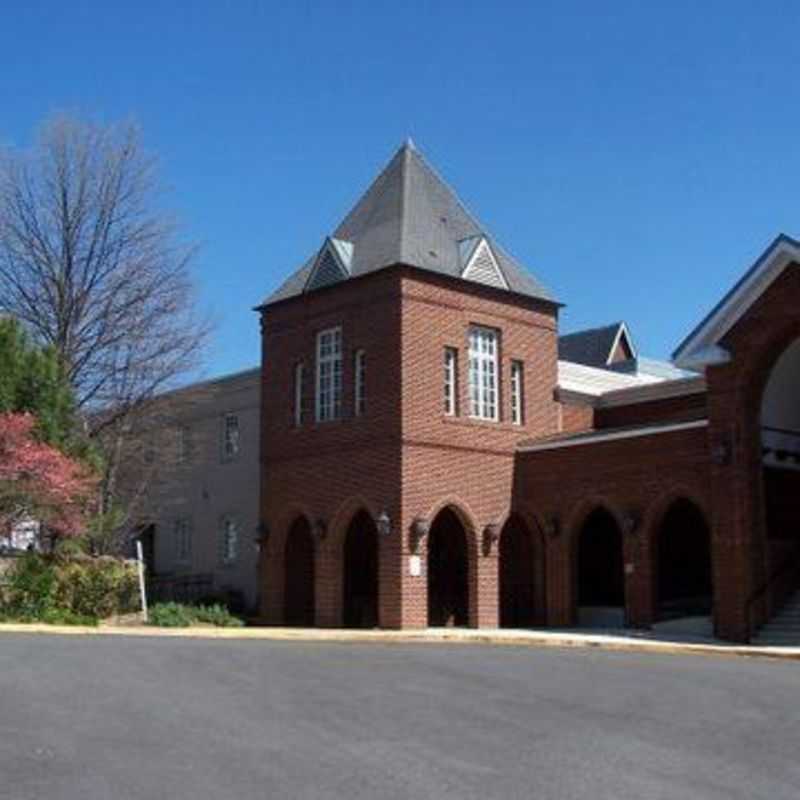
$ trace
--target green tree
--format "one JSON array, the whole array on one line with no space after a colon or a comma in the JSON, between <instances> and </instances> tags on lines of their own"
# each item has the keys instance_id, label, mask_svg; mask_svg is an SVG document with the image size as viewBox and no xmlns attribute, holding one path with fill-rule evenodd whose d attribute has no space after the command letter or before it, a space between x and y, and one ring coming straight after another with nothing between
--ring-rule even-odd
<instances>
[{"instance_id":1,"label":"green tree","mask_svg":"<svg viewBox=\"0 0 800 800\"><path fill-rule=\"evenodd\" d=\"M0 413L30 412L37 420L37 433L40 439L46 443L73 454L81 450L72 389L61 367L57 353L53 347L38 347L32 343L20 324L11 317L0 318Z\"/></svg>"}]
</instances>

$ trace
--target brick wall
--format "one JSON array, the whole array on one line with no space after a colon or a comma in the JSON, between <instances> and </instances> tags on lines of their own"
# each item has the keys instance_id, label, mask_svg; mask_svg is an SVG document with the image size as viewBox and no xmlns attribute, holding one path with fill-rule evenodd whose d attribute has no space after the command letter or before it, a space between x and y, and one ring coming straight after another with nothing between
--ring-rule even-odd
<instances>
[{"instance_id":1,"label":"brick wall","mask_svg":"<svg viewBox=\"0 0 800 800\"><path fill-rule=\"evenodd\" d=\"M599 507L611 512L624 534L623 542L624 560L631 571L626 574L626 615L628 624L645 627L655 621L655 564L659 526L671 504L680 499L691 500L709 519L710 478L706 428L695 428L648 436L522 453L518 455L513 492L513 506L527 517L537 519L545 533L546 580L548 623L552 625L570 625L576 622L576 568L579 533L582 525L591 512Z\"/></svg>"},{"instance_id":2,"label":"brick wall","mask_svg":"<svg viewBox=\"0 0 800 800\"><path fill-rule=\"evenodd\" d=\"M439 509L453 505L467 532L471 589L469 619L472 625L497 625L497 547L484 555L481 546L484 527L492 523L502 524L509 511L515 447L519 440L556 432L558 410L553 399L556 377L556 307L488 288L456 282L410 269L394 268L270 307L263 316L263 355L264 377L262 443L263 516L270 533L262 558L263 614L268 621L279 622L282 616L284 539L292 520L300 513L327 523L327 534L317 545L316 579L317 625L340 625L342 609L342 542L348 523L362 506L375 517L385 509L394 523L391 535L380 540L379 617L382 627L419 627L427 624L426 540L421 544L421 575L411 576L409 565L413 545L410 529L419 516L433 522ZM467 336L470 323L500 330L500 422L481 422L468 419ZM343 326L345 419L319 425L313 421L313 369L316 332L332 325ZM445 417L443 402L443 347L458 349L458 417ZM352 418L353 351L364 348L367 361L367 410L364 418ZM511 425L509 377L511 359L524 361L524 424ZM301 359L306 366L309 413L302 426L294 427L292 409L294 367Z\"/></svg>"}]
</instances>

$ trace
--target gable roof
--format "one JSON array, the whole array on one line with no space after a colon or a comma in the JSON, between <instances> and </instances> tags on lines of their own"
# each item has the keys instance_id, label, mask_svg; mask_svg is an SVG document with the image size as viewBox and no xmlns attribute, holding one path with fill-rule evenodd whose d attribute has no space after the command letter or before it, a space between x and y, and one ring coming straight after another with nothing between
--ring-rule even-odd
<instances>
[{"instance_id":1,"label":"gable roof","mask_svg":"<svg viewBox=\"0 0 800 800\"><path fill-rule=\"evenodd\" d=\"M727 361L730 355L718 344L745 313L792 261L800 264L800 242L784 234L779 234L755 262L683 341L673 353L673 361L679 368L702 371L706 366Z\"/></svg>"},{"instance_id":2,"label":"gable roof","mask_svg":"<svg viewBox=\"0 0 800 800\"><path fill-rule=\"evenodd\" d=\"M617 322L610 325L576 332L560 336L558 342L558 351L559 359L594 367L605 367L609 365L618 343L623 337L633 358L637 357L636 352L629 332L624 322Z\"/></svg>"},{"instance_id":3,"label":"gable roof","mask_svg":"<svg viewBox=\"0 0 800 800\"><path fill-rule=\"evenodd\" d=\"M426 161L411 142L407 140L331 235L331 239L346 243L350 250L349 277L362 276L396 264L407 265L450 277L469 280L464 274L463 241L477 237L486 237L508 291L555 303L551 293L533 276L491 238L478 220L469 212L455 193ZM308 279L316 264L318 253L316 253L264 301L263 305L273 304L301 294L307 289Z\"/></svg>"}]
</instances>

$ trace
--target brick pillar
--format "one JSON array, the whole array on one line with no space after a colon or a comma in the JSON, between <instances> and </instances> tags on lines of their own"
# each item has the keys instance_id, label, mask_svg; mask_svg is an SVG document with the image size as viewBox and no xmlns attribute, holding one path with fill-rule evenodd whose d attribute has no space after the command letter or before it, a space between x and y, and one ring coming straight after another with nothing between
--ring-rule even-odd
<instances>
[{"instance_id":1,"label":"brick pillar","mask_svg":"<svg viewBox=\"0 0 800 800\"><path fill-rule=\"evenodd\" d=\"M545 546L546 571L547 613L546 622L548 626L563 627L574 624L575 618L575 608L574 603L575 591L573 586L574 576L570 543L567 532L562 532L555 538L546 537Z\"/></svg>"},{"instance_id":2,"label":"brick pillar","mask_svg":"<svg viewBox=\"0 0 800 800\"><path fill-rule=\"evenodd\" d=\"M469 626L475 628L494 628L499 627L499 565L498 542L493 543L490 548L485 547L480 534L476 562L470 574L470 609Z\"/></svg>"},{"instance_id":3,"label":"brick pillar","mask_svg":"<svg viewBox=\"0 0 800 800\"><path fill-rule=\"evenodd\" d=\"M415 515L407 510L401 517L401 527L398 532L399 546L398 603L400 611L399 627L406 629L422 629L428 626L427 552L428 536L422 537L415 550L416 536L414 532ZM419 575L412 575L412 566L419 567Z\"/></svg>"},{"instance_id":4,"label":"brick pillar","mask_svg":"<svg viewBox=\"0 0 800 800\"><path fill-rule=\"evenodd\" d=\"M636 535L625 535L623 545L625 572L625 587L626 621L629 626L636 628L647 628L651 626L654 620L654 606L652 588L652 578L647 543L644 529L640 529Z\"/></svg>"},{"instance_id":5,"label":"brick pillar","mask_svg":"<svg viewBox=\"0 0 800 800\"><path fill-rule=\"evenodd\" d=\"M276 543L272 536L268 541L263 544L259 560L260 589L261 593L260 598L261 602L260 613L265 624L278 625L283 623L284 572L283 568L283 548Z\"/></svg>"},{"instance_id":6,"label":"brick pillar","mask_svg":"<svg viewBox=\"0 0 800 800\"><path fill-rule=\"evenodd\" d=\"M327 539L317 543L315 549L315 623L317 627L338 627L342 626L343 558L343 541Z\"/></svg>"},{"instance_id":7,"label":"brick pillar","mask_svg":"<svg viewBox=\"0 0 800 800\"><path fill-rule=\"evenodd\" d=\"M398 508L394 507L388 509L389 516L392 521L389 535L379 535L379 574L378 578L379 626L384 629L400 629L405 627L403 613L403 569L406 560L404 553L406 548L404 531Z\"/></svg>"},{"instance_id":8,"label":"brick pillar","mask_svg":"<svg viewBox=\"0 0 800 800\"><path fill-rule=\"evenodd\" d=\"M711 510L715 632L721 638L739 642L747 642L751 633L749 598L765 574L763 543L764 536L760 494L761 478L760 440L754 415L747 405L744 391L725 382L725 367L711 373L709 383L709 449L711 456Z\"/></svg>"}]
</instances>

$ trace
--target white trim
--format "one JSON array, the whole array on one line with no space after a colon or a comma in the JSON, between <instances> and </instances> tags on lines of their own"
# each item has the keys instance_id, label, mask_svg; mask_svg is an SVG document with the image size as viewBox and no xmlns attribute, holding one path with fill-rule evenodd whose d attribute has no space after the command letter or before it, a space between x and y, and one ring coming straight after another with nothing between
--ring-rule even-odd
<instances>
[{"instance_id":1,"label":"white trim","mask_svg":"<svg viewBox=\"0 0 800 800\"><path fill-rule=\"evenodd\" d=\"M631 358L633 359L637 358L637 351L634 345L626 324L623 322L620 324L606 360L606 365L612 364L612 357L618 345L621 338L624 334L626 340L631 354Z\"/></svg>"},{"instance_id":2,"label":"white trim","mask_svg":"<svg viewBox=\"0 0 800 800\"><path fill-rule=\"evenodd\" d=\"M699 375L686 378L665 381L661 383L650 384L643 386L614 390L604 394L597 398L596 406L605 408L621 406L657 400L703 393L707 389L705 379Z\"/></svg>"},{"instance_id":3,"label":"white trim","mask_svg":"<svg viewBox=\"0 0 800 800\"><path fill-rule=\"evenodd\" d=\"M751 269L718 307L714 309L674 352L674 362L681 368L700 370L711 364L720 363L719 359L724 357L725 351L719 348L719 342L786 268L793 262L800 262L800 246L782 235L762 254Z\"/></svg>"},{"instance_id":4,"label":"white trim","mask_svg":"<svg viewBox=\"0 0 800 800\"><path fill-rule=\"evenodd\" d=\"M614 441L672 432L708 427L708 419L628 430L619 430L605 433L600 431L593 434L587 434L581 438L549 441L540 444L522 445L517 447L517 452L533 452L570 447L609 441Z\"/></svg>"}]
</instances>

